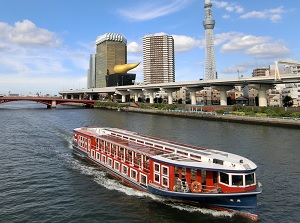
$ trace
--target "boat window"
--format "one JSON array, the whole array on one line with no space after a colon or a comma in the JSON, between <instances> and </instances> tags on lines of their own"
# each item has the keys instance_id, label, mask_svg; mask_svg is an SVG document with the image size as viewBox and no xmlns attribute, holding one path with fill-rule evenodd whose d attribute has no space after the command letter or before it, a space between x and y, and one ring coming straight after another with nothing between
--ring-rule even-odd
<instances>
[{"instance_id":1,"label":"boat window","mask_svg":"<svg viewBox=\"0 0 300 223\"><path fill-rule=\"evenodd\" d=\"M141 184L146 185L147 185L147 176L143 174L140 175L140 180Z\"/></svg>"},{"instance_id":2,"label":"boat window","mask_svg":"<svg viewBox=\"0 0 300 223\"><path fill-rule=\"evenodd\" d=\"M154 169L156 172L160 172L160 165L158 163L154 163Z\"/></svg>"},{"instance_id":3,"label":"boat window","mask_svg":"<svg viewBox=\"0 0 300 223\"><path fill-rule=\"evenodd\" d=\"M128 174L128 167L124 165L122 165L122 173L126 175Z\"/></svg>"},{"instance_id":4,"label":"boat window","mask_svg":"<svg viewBox=\"0 0 300 223\"><path fill-rule=\"evenodd\" d=\"M255 178L254 173L249 174L245 175L245 177L246 185L250 185L255 184Z\"/></svg>"},{"instance_id":5,"label":"boat window","mask_svg":"<svg viewBox=\"0 0 300 223\"><path fill-rule=\"evenodd\" d=\"M166 176L168 176L168 167L164 166L162 166L162 174Z\"/></svg>"},{"instance_id":6,"label":"boat window","mask_svg":"<svg viewBox=\"0 0 300 223\"><path fill-rule=\"evenodd\" d=\"M115 164L114 167L118 172L120 169L120 163L116 161L114 161Z\"/></svg>"},{"instance_id":7,"label":"boat window","mask_svg":"<svg viewBox=\"0 0 300 223\"><path fill-rule=\"evenodd\" d=\"M159 183L160 183L160 175L155 173L154 176L154 182Z\"/></svg>"},{"instance_id":8,"label":"boat window","mask_svg":"<svg viewBox=\"0 0 300 223\"><path fill-rule=\"evenodd\" d=\"M131 168L130 175L131 178L136 180L137 178L137 171L136 171L132 169Z\"/></svg>"},{"instance_id":9,"label":"boat window","mask_svg":"<svg viewBox=\"0 0 300 223\"><path fill-rule=\"evenodd\" d=\"M243 186L243 175L232 175L232 185L239 186Z\"/></svg>"},{"instance_id":10,"label":"boat window","mask_svg":"<svg viewBox=\"0 0 300 223\"><path fill-rule=\"evenodd\" d=\"M217 159L213 159L213 163L223 165L223 162L225 161Z\"/></svg>"},{"instance_id":11,"label":"boat window","mask_svg":"<svg viewBox=\"0 0 300 223\"><path fill-rule=\"evenodd\" d=\"M162 185L166 187L170 186L168 184L168 178L164 177L162 177Z\"/></svg>"},{"instance_id":12,"label":"boat window","mask_svg":"<svg viewBox=\"0 0 300 223\"><path fill-rule=\"evenodd\" d=\"M111 158L108 158L108 165L112 167L112 165L113 163Z\"/></svg>"},{"instance_id":13,"label":"boat window","mask_svg":"<svg viewBox=\"0 0 300 223\"><path fill-rule=\"evenodd\" d=\"M229 185L229 175L225 173L220 172L220 182L225 184Z\"/></svg>"}]
</instances>

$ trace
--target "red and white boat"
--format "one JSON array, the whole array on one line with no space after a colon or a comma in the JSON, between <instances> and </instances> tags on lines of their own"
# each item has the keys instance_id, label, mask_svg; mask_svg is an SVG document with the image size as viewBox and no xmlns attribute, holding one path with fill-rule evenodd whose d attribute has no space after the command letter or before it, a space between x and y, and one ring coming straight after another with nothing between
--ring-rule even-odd
<instances>
[{"instance_id":1,"label":"red and white boat","mask_svg":"<svg viewBox=\"0 0 300 223\"><path fill-rule=\"evenodd\" d=\"M257 166L250 160L241 156L216 150L203 148L148 136L133 132L116 128L94 127L82 127L74 129L73 147L73 152L93 162L124 182L134 188L154 194L174 199L196 206L236 212L257 221L257 195L261 193L262 189L258 185L255 172Z\"/></svg>"}]
</instances>

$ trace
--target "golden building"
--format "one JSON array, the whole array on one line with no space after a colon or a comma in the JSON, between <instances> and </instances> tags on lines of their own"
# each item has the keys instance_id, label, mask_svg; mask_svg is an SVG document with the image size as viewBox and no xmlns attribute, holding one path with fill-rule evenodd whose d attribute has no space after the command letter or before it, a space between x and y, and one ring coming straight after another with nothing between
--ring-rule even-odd
<instances>
[{"instance_id":1,"label":"golden building","mask_svg":"<svg viewBox=\"0 0 300 223\"><path fill-rule=\"evenodd\" d=\"M119 64L127 64L127 40L120 34L111 33L107 33L97 38L96 42L96 46L95 69L95 87L98 88L106 87L106 75L114 74L114 67Z\"/></svg>"}]
</instances>

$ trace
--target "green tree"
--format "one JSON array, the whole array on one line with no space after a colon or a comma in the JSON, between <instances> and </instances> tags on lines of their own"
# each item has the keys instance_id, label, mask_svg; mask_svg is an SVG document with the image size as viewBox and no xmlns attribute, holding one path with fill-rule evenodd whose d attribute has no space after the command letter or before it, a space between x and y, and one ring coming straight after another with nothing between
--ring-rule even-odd
<instances>
[{"instance_id":1,"label":"green tree","mask_svg":"<svg viewBox=\"0 0 300 223\"><path fill-rule=\"evenodd\" d=\"M287 95L282 99L283 105L285 107L291 107L293 105L293 101L292 97L291 97Z\"/></svg>"}]
</instances>

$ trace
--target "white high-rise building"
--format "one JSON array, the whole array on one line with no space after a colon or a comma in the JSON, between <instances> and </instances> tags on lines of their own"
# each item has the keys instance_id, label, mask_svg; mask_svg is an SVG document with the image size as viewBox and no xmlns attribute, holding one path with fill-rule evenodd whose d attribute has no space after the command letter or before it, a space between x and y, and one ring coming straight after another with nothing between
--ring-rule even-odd
<instances>
[{"instance_id":1,"label":"white high-rise building","mask_svg":"<svg viewBox=\"0 0 300 223\"><path fill-rule=\"evenodd\" d=\"M148 35L143 37L143 62L144 78L144 82L150 84L154 83L158 83L175 82L175 73L174 50L174 41L172 36L166 35Z\"/></svg>"},{"instance_id":2,"label":"white high-rise building","mask_svg":"<svg viewBox=\"0 0 300 223\"><path fill-rule=\"evenodd\" d=\"M205 79L209 80L212 79L216 79L217 77L215 59L214 48L214 44L213 31L215 24L215 20L213 20L212 15L212 5L211 0L205 0L205 6L204 4L205 12L205 21L204 19L203 24L205 31L206 46L205 55Z\"/></svg>"}]
</instances>

